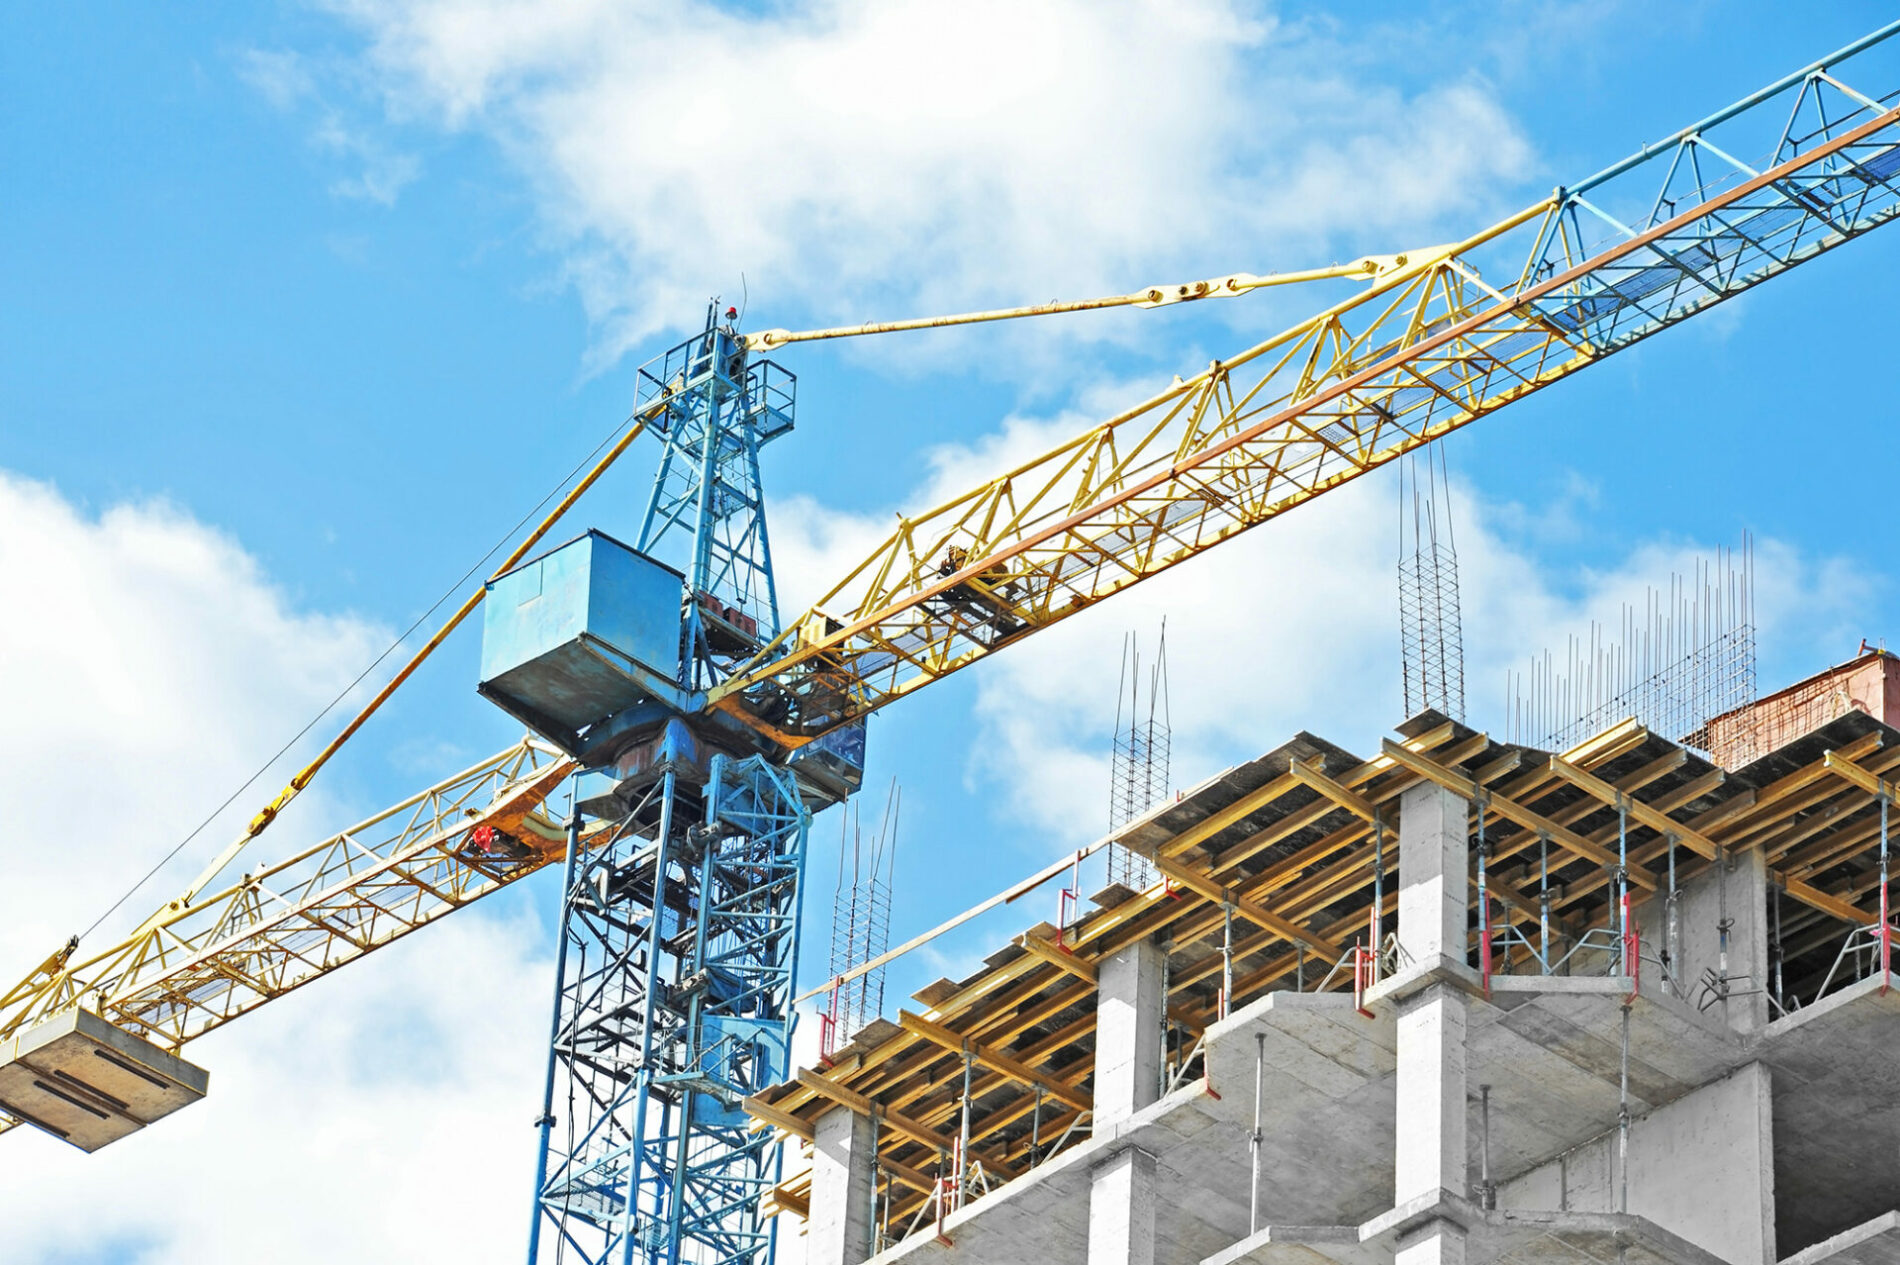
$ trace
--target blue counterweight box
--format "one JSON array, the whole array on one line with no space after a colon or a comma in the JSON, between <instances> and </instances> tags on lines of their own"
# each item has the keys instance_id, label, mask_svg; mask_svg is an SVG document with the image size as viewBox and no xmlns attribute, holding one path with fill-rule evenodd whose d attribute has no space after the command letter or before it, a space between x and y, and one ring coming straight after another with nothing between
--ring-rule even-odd
<instances>
[{"instance_id":1,"label":"blue counterweight box","mask_svg":"<svg viewBox=\"0 0 1900 1265\"><path fill-rule=\"evenodd\" d=\"M584 730L638 703L654 700L682 710L686 699L678 681L681 658L684 580L683 575L595 529L488 582L479 693L572 754Z\"/></svg>"}]
</instances>

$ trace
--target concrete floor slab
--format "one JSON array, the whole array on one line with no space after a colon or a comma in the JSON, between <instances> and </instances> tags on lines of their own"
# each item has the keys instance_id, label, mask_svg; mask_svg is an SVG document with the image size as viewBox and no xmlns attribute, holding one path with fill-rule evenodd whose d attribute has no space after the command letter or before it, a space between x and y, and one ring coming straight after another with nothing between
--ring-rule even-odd
<instances>
[{"instance_id":1,"label":"concrete floor slab","mask_svg":"<svg viewBox=\"0 0 1900 1265\"><path fill-rule=\"evenodd\" d=\"M1768 1025L1760 1039L1757 1056L1772 1070L1778 1254L1785 1258L1891 1210L1900 1183L1900 1073L1900 978L1892 977L1883 995L1881 979L1873 976Z\"/></svg>"},{"instance_id":2,"label":"concrete floor slab","mask_svg":"<svg viewBox=\"0 0 1900 1265\"><path fill-rule=\"evenodd\" d=\"M1208 1029L1205 1079L1191 1083L947 1218L950 1249L921 1232L875 1258L879 1265L944 1258L1023 1265L1062 1265L1085 1258L1090 1170L1123 1146L1138 1146L1156 1158L1158 1260L1200 1260L1247 1233L1257 1063L1260 1071L1261 1219L1280 1226L1356 1226L1392 1205L1397 1031L1391 1002L1369 1002L1370 1018L1347 995L1275 992ZM1623 980L1569 978L1495 985L1491 999L1471 1001L1470 1084L1491 1084L1491 1159L1494 1178L1502 1182L1602 1132L1615 1122ZM1657 1107L1745 1061L1743 1042L1672 999L1643 995L1631 1010L1632 1086L1635 1110ZM1475 1181L1482 1141L1474 1118L1470 1157Z\"/></svg>"},{"instance_id":3,"label":"concrete floor slab","mask_svg":"<svg viewBox=\"0 0 1900 1265\"><path fill-rule=\"evenodd\" d=\"M1614 1125L1619 1109L1622 1010L1629 982L1619 977L1496 977L1490 999L1472 1003L1467 1078L1474 1096L1481 1086L1491 1086L1491 1169L1495 1180L1506 1181ZM1633 998L1630 1016L1630 1085L1632 1109L1637 1115L1666 1104L1748 1061L1746 1041L1687 1005L1652 988ZM1474 1121L1471 1138L1473 1172L1477 1171L1481 1140Z\"/></svg>"},{"instance_id":4,"label":"concrete floor slab","mask_svg":"<svg viewBox=\"0 0 1900 1265\"><path fill-rule=\"evenodd\" d=\"M1203 1260L1201 1265L1392 1265L1402 1239L1435 1221L1449 1222L1464 1231L1466 1265L1590 1265L1721 1265L1715 1256L1641 1217L1611 1213L1484 1211L1464 1199L1442 1192L1387 1212L1357 1227L1269 1227Z\"/></svg>"},{"instance_id":5,"label":"concrete floor slab","mask_svg":"<svg viewBox=\"0 0 1900 1265\"><path fill-rule=\"evenodd\" d=\"M1808 1247L1783 1260L1782 1265L1861 1265L1900 1265L1900 1211L1889 1211L1877 1217Z\"/></svg>"}]
</instances>

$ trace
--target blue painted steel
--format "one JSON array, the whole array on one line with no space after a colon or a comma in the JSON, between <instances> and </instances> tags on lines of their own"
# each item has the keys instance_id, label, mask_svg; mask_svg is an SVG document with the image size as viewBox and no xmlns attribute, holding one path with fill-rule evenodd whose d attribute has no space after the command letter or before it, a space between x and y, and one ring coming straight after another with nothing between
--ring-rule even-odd
<instances>
[{"instance_id":1,"label":"blue painted steel","mask_svg":"<svg viewBox=\"0 0 1900 1265\"><path fill-rule=\"evenodd\" d=\"M1900 19L1879 28L1799 70L1780 79L1658 142L1647 145L1629 157L1614 164L1572 187L1572 192L1585 192L1675 149L1691 137L1699 135L1762 103L1808 83L1858 54L1900 33Z\"/></svg>"},{"instance_id":2,"label":"blue painted steel","mask_svg":"<svg viewBox=\"0 0 1900 1265\"><path fill-rule=\"evenodd\" d=\"M591 531L490 581L485 605L481 691L537 728L550 721L548 737L568 747L567 738L647 698L683 703L677 685L684 576L598 531Z\"/></svg>"},{"instance_id":3,"label":"blue painted steel","mask_svg":"<svg viewBox=\"0 0 1900 1265\"><path fill-rule=\"evenodd\" d=\"M842 800L857 792L862 785L866 754L866 720L860 720L829 731L794 752L788 763L811 793L827 801Z\"/></svg>"},{"instance_id":4,"label":"blue painted steel","mask_svg":"<svg viewBox=\"0 0 1900 1265\"><path fill-rule=\"evenodd\" d=\"M750 359L734 329L719 322L714 305L704 331L640 370L635 409L646 412L663 403L654 425L665 443L637 542L640 551L662 557L680 555L696 599L688 604L683 642L681 684L700 690L721 679L779 633L779 617L759 468L759 449L793 429L795 378L772 361Z\"/></svg>"},{"instance_id":5,"label":"blue painted steel","mask_svg":"<svg viewBox=\"0 0 1900 1265\"><path fill-rule=\"evenodd\" d=\"M1892 115L1900 94L1871 95L1845 81L1868 73L1893 83L1900 22L1894 22L1570 188L1559 189L1559 212L1538 243L1528 283L1559 276L1620 243L1640 242L1639 246L1588 270L1535 301L1534 307L1567 337L1604 352L1625 346L1886 222L1900 211L1900 125ZM1805 165L1797 174L1764 180L1771 168L1832 145L1836 150ZM1688 210L1744 186L1748 189L1717 212L1690 217ZM1504 361L1517 350L1508 339L1491 350Z\"/></svg>"},{"instance_id":6,"label":"blue painted steel","mask_svg":"<svg viewBox=\"0 0 1900 1265\"><path fill-rule=\"evenodd\" d=\"M587 787L581 808L614 827L611 840L579 857L564 882L561 947L529 1259L628 1264L767 1265L774 1253L775 1223L761 1214L762 1198L779 1176L769 1132L750 1130L741 1101L787 1074L808 818L799 775L760 754L738 758L717 749L726 740L688 705L696 690L751 656L777 632L777 610L758 474L758 448L792 427L792 377L768 362L748 362L735 333L709 313L707 329L642 370L639 405L665 444L636 552L680 557L687 574L672 579L673 627L666 631L678 714L627 698L615 683L582 677L579 698L560 697L568 719L623 708L593 724L598 746L587 753L614 782ZM511 630L506 655L498 642L496 666L533 665L533 687L554 696L548 657L575 644L574 625L557 621L545 635ZM825 796L863 767L862 729L823 753ZM655 628L642 623L642 653L653 663Z\"/></svg>"},{"instance_id":7,"label":"blue painted steel","mask_svg":"<svg viewBox=\"0 0 1900 1265\"><path fill-rule=\"evenodd\" d=\"M759 1201L777 1179L777 1157L769 1132L750 1130L742 1099L784 1078L789 1064L794 969L801 926L799 896L810 820L791 775L756 755L739 760L716 754L705 786L695 786L669 771L650 790L643 806L658 817L650 838L629 830L573 867L564 898L561 987L557 1001L530 1262L556 1243L566 1259L589 1262L768 1262L773 1248L773 1225L761 1213ZM679 829L698 804L704 825Z\"/></svg>"}]
</instances>

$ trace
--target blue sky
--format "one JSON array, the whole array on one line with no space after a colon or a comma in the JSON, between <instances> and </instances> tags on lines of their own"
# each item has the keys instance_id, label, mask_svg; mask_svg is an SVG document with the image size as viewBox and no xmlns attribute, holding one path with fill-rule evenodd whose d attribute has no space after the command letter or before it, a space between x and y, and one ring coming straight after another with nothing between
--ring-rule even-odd
<instances>
[{"instance_id":1,"label":"blue sky","mask_svg":"<svg viewBox=\"0 0 1900 1265\"><path fill-rule=\"evenodd\" d=\"M1462 236L1886 21L1881 4L1684 3L1657 14L1630 4L1279 5L973 7L948 27L917 5L563 8L458 1L338 4L77 5L8 15L0 48L0 287L0 473L11 569L52 587L16 591L43 632L0 634L36 688L0 684L15 802L31 799L57 839L61 791L126 795L102 831L0 870L17 970L101 909L469 565L626 413L633 369L701 316L708 293L747 303L748 326L792 326L1127 290L1154 281L1301 266ZM1836 661L1896 626L1878 474L1900 455L1884 368L1899 324L1888 295L1900 237L1879 233L1455 437L1473 724L1499 727L1504 670L1747 529L1762 542L1763 685ZM1141 595L897 706L873 728L871 783L905 786L897 933L921 928L1099 833L1118 637L1170 614L1180 785L1308 729L1365 750L1398 714L1391 479L1381 478L1257 533ZM783 353L800 380L799 428L766 463L791 588L809 597L854 541L944 479L979 471L1332 300L1298 289L1226 305ZM348 1062L465 1071L476 1026L508 1057L480 1086L510 1123L533 1111L547 883L425 933L454 947L398 950L257 1017L215 1041L262 1110L307 1085L342 1155L386 1085L334 1066L292 1075L276 1057L319 1029ZM473 694L477 640L465 635L351 748L299 829L335 828L509 742L513 726ZM139 1212L134 1200L98 1241L27 1218L77 1259L229 1259L218 1231ZM519 1128L488 1146L523 1214L464 1210L476 1242L513 1241L525 1214L530 1137ZM999 935L1053 912L1054 896L893 975L892 996L971 965ZM630 533L650 461L643 456L591 498L572 524ZM176 1127L182 1153L229 1165L246 1143L216 1118ZM433 954L489 965L466 999L415 992ZM86 1180L129 1184L172 1162L158 1130ZM835 823L820 824L807 961L822 957ZM70 1163L44 1139L6 1138L0 1166ZM153 905L224 838L215 830L132 905ZM391 1171L426 1160L422 1139L373 1136ZM420 1071L395 1097L437 1111Z\"/></svg>"}]
</instances>

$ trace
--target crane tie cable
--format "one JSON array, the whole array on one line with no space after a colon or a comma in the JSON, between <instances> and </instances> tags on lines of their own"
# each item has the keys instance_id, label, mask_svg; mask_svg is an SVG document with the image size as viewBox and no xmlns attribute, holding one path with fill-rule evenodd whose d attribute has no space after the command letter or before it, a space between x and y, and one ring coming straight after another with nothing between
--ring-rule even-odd
<instances>
[{"instance_id":1,"label":"crane tie cable","mask_svg":"<svg viewBox=\"0 0 1900 1265\"><path fill-rule=\"evenodd\" d=\"M93 922L78 940L90 935L172 861L400 647L513 537L591 462L597 463L494 572L495 576L510 570L566 513L644 429L651 407L617 424L588 455L584 457L361 672L229 796ZM439 631L309 764L293 778L285 789L251 821L245 832L181 899L186 902L247 843L261 834L291 800L307 786L316 773L473 610L485 595L486 586L472 594ZM616 445L613 438L623 426L628 427ZM603 457L599 456L611 443L614 447Z\"/></svg>"}]
</instances>

